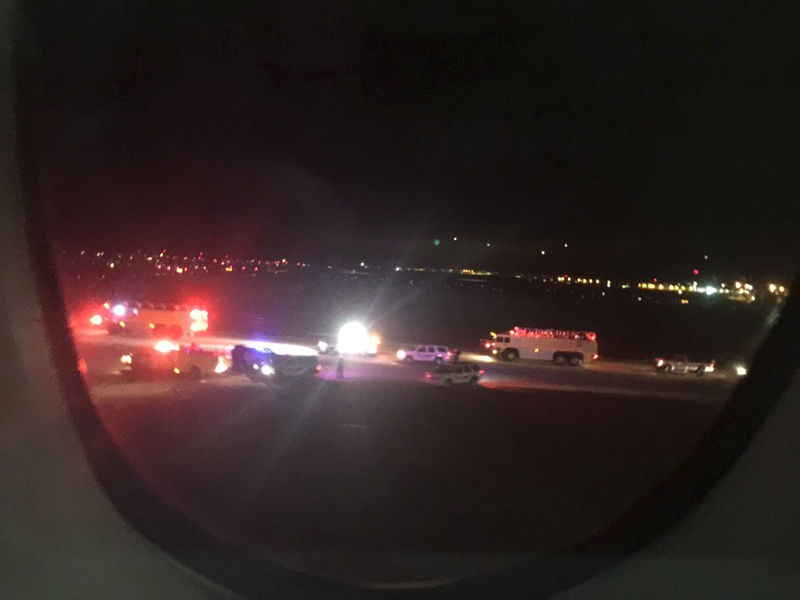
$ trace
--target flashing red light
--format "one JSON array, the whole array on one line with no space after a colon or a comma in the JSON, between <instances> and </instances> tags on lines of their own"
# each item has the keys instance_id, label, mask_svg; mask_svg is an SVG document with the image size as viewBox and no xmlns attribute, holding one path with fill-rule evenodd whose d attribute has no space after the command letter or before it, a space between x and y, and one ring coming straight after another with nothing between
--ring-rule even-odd
<instances>
[{"instance_id":1,"label":"flashing red light","mask_svg":"<svg viewBox=\"0 0 800 600\"><path fill-rule=\"evenodd\" d=\"M485 348L489 349L491 347L491 343L490 342L486 342L484 345Z\"/></svg>"},{"instance_id":2,"label":"flashing red light","mask_svg":"<svg viewBox=\"0 0 800 600\"><path fill-rule=\"evenodd\" d=\"M657 278L653 277L655 278L652 278L652 282L655 283L658 281Z\"/></svg>"},{"instance_id":3,"label":"flashing red light","mask_svg":"<svg viewBox=\"0 0 800 600\"><path fill-rule=\"evenodd\" d=\"M322 370L322 366L321 364L317 364L315 367L315 368L317 372L321 372Z\"/></svg>"},{"instance_id":4,"label":"flashing red light","mask_svg":"<svg viewBox=\"0 0 800 600\"><path fill-rule=\"evenodd\" d=\"M695 268L695 270L694 268L692 272L694 276L699 274L699 270Z\"/></svg>"},{"instance_id":5,"label":"flashing red light","mask_svg":"<svg viewBox=\"0 0 800 600\"><path fill-rule=\"evenodd\" d=\"M477 372L479 372L479 375L484 375L485 373L486 372L482 369L481 369Z\"/></svg>"}]
</instances>

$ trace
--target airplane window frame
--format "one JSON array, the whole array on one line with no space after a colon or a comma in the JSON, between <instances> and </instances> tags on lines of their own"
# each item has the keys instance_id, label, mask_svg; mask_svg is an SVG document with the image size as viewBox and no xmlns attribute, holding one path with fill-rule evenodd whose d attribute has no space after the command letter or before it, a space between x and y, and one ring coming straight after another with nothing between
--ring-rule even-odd
<instances>
[{"instance_id":1,"label":"airplane window frame","mask_svg":"<svg viewBox=\"0 0 800 600\"><path fill-rule=\"evenodd\" d=\"M571 588L616 565L666 532L690 513L717 484L742 453L796 373L800 357L785 350L795 344L800 325L800 280L796 276L788 299L753 360L747 376L739 383L715 422L685 461L652 491L628 509L623 516L588 539L516 567L428 589L380 590L358 587L312 575L296 573L232 548L208 535L170 508L141 482L105 431L76 365L77 354L68 323L47 226L46 207L36 184L34 157L36 126L31 114L37 105L35 67L24 21L16 29L14 44L15 109L18 167L22 188L27 240L47 339L66 405L96 479L120 514L134 529L189 568L233 591L251 598L341 597L388 595L410 598L462 597L545 597Z\"/></svg>"}]
</instances>

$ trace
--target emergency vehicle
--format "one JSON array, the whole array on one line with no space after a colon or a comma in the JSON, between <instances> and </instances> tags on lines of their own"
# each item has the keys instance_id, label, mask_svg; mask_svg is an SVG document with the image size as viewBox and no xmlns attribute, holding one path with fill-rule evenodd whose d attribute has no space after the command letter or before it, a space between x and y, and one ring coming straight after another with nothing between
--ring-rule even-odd
<instances>
[{"instance_id":1,"label":"emergency vehicle","mask_svg":"<svg viewBox=\"0 0 800 600\"><path fill-rule=\"evenodd\" d=\"M585 331L516 327L503 333L490 332L490 338L483 341L483 348L503 360L512 361L522 358L527 359L550 360L557 364L567 364L580 367L586 360L596 360L598 356L597 336L595 332Z\"/></svg>"},{"instance_id":2,"label":"emergency vehicle","mask_svg":"<svg viewBox=\"0 0 800 600\"><path fill-rule=\"evenodd\" d=\"M114 304L106 303L108 314L105 321L108 332L113 335L124 334L139 336L150 336L175 339L204 333L208 331L208 312L203 309L186 305L168 305L145 302L121 302Z\"/></svg>"},{"instance_id":3,"label":"emergency vehicle","mask_svg":"<svg viewBox=\"0 0 800 600\"><path fill-rule=\"evenodd\" d=\"M121 369L123 373L127 372L140 375L149 375L167 374L184 375L194 379L201 379L216 374L226 373L230 367L230 360L224 352L217 352L201 348L195 344L185 345L179 345L171 340L160 340L151 348L147 348L124 354L120 357Z\"/></svg>"}]
</instances>

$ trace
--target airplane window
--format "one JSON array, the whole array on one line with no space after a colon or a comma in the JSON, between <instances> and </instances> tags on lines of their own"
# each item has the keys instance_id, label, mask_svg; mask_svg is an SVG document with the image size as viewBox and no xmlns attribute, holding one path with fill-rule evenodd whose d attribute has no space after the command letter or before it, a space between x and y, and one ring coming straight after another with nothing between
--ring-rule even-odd
<instances>
[{"instance_id":1,"label":"airplane window","mask_svg":"<svg viewBox=\"0 0 800 600\"><path fill-rule=\"evenodd\" d=\"M37 139L31 150L55 267L92 409L137 480L175 514L222 546L267 564L357 586L419 589L463 580L582 543L627 514L692 457L747 380L757 352L789 301L797 254L797 111L791 97L796 33L774 7L718 13L711 3L678 7L656 1L609 9L582 3L270 3L141 3L62 2L24 9L31 34L26 79L35 83L26 114Z\"/></svg>"}]
</instances>

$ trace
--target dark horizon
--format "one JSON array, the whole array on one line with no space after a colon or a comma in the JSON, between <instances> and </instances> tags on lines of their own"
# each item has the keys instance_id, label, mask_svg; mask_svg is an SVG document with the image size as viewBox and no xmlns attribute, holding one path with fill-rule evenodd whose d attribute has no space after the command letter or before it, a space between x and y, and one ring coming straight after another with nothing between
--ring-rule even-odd
<instances>
[{"instance_id":1,"label":"dark horizon","mask_svg":"<svg viewBox=\"0 0 800 600\"><path fill-rule=\"evenodd\" d=\"M469 6L296 3L251 7L89 3L33 9L39 47L40 109L33 115L41 135L36 159L43 197L52 204L56 238L68 245L166 246L231 253L313 255L315 259L424 260L453 260L449 241L454 235L470 245L461 258L476 265L510 269L584 269L685 272L703 266L703 255L710 255L714 270L791 274L797 265L796 191L799 187L793 72L798 40L788 18L764 7L728 9L648 3L622 9L600 9L579 1L542 8L473 1Z\"/></svg>"}]
</instances>

